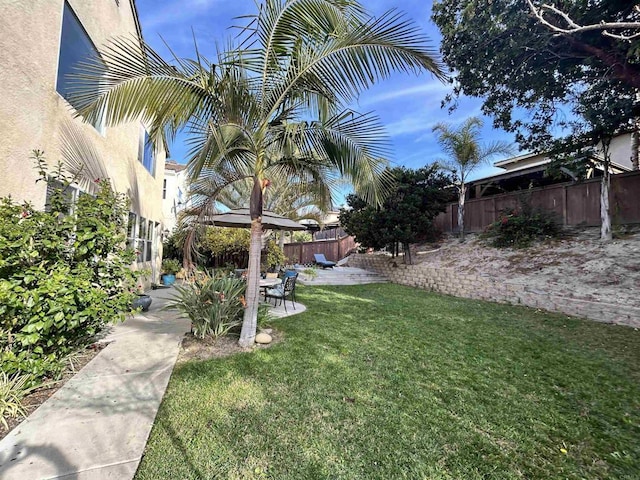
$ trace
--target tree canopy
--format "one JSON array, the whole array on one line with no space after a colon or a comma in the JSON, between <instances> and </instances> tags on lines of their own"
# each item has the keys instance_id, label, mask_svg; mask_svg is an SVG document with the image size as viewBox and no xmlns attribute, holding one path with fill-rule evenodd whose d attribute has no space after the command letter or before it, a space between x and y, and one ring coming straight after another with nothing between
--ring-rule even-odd
<instances>
[{"instance_id":1,"label":"tree canopy","mask_svg":"<svg viewBox=\"0 0 640 480\"><path fill-rule=\"evenodd\" d=\"M489 2L474 0L436 0L433 9L433 19L443 35L441 50L445 61L456 74L454 93L448 100L453 102L458 94L484 98L482 112L494 118L494 126L516 133L516 138L523 147L537 150L546 149L554 136L562 127L580 130L586 129L581 109L598 99L607 114L606 121L618 128L638 114L635 93L640 84L640 38L629 41L612 38L595 29L564 34L552 31L534 16L525 0L496 0ZM560 0L554 5L580 25L637 20L639 13L628 0Z\"/></svg>"},{"instance_id":2,"label":"tree canopy","mask_svg":"<svg viewBox=\"0 0 640 480\"><path fill-rule=\"evenodd\" d=\"M445 211L447 205L455 196L455 192L450 188L454 182L454 178L440 170L437 164L415 170L397 166L389 171L396 181L393 192L380 207L372 206L356 195L349 195L347 199L348 209L341 209L340 222L344 229L355 238L363 247L377 249L392 247L398 243L402 244L406 253L410 244L434 239L436 231L432 221L439 213Z\"/></svg>"}]
</instances>

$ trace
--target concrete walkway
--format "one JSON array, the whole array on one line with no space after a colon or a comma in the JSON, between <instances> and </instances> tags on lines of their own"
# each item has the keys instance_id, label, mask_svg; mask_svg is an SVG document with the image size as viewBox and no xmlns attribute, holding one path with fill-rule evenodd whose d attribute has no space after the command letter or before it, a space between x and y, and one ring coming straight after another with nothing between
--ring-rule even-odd
<instances>
[{"instance_id":1,"label":"concrete walkway","mask_svg":"<svg viewBox=\"0 0 640 480\"><path fill-rule=\"evenodd\" d=\"M306 275L303 268L298 269L299 273L299 283L306 285L355 285L375 283L387 283L389 279L377 273L358 268L342 266L336 266L336 267L324 269L320 268L316 268L317 277L313 278Z\"/></svg>"},{"instance_id":2,"label":"concrete walkway","mask_svg":"<svg viewBox=\"0 0 640 480\"><path fill-rule=\"evenodd\" d=\"M112 342L75 376L0 442L0 478L4 480L29 480L58 478L68 480L130 479L134 476L178 354L182 336L191 328L188 320L176 318L175 312L164 312L160 309L171 289L150 292L154 300L149 312L142 314L114 327L105 340Z\"/></svg>"}]
</instances>

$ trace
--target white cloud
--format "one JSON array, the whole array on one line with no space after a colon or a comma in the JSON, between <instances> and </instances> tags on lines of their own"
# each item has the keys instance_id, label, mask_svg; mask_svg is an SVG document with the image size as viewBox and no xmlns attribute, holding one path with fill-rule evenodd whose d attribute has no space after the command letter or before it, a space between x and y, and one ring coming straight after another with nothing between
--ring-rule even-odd
<instances>
[{"instance_id":1,"label":"white cloud","mask_svg":"<svg viewBox=\"0 0 640 480\"><path fill-rule=\"evenodd\" d=\"M396 100L405 97L419 97L423 99L427 97L431 99L436 95L439 99L452 88L450 86L438 81L432 81L430 82L401 89L389 89L389 91L365 98L362 102L359 103L360 107L364 107L385 102L392 100Z\"/></svg>"}]
</instances>

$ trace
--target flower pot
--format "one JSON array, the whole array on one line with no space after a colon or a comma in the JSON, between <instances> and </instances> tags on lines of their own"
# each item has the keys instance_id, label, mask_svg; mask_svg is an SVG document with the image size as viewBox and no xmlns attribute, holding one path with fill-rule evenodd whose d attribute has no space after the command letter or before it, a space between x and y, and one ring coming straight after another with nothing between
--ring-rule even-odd
<instances>
[{"instance_id":1,"label":"flower pot","mask_svg":"<svg viewBox=\"0 0 640 480\"><path fill-rule=\"evenodd\" d=\"M163 274L162 277L162 281L164 285L173 285L175 282L175 275L173 274Z\"/></svg>"},{"instance_id":2,"label":"flower pot","mask_svg":"<svg viewBox=\"0 0 640 480\"><path fill-rule=\"evenodd\" d=\"M133 300L132 304L132 308L135 309L141 308L141 310L147 312L152 302L152 298L148 295L144 294L140 294Z\"/></svg>"}]
</instances>

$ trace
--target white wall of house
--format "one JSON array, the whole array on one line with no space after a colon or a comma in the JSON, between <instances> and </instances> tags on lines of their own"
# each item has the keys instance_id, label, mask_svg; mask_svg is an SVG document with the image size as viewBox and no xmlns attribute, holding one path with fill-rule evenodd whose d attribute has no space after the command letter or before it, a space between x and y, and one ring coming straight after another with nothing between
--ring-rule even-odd
<instances>
[{"instance_id":1,"label":"white wall of house","mask_svg":"<svg viewBox=\"0 0 640 480\"><path fill-rule=\"evenodd\" d=\"M69 25L71 11L91 44L99 50L111 37L138 35L137 15L133 0L29 0L29 1L0 1L0 131L2 138L0 145L0 196L10 195L18 201L29 201L37 208L43 208L46 200L46 185L36 181L38 176L30 156L34 149L43 150L49 165L54 166L62 160L63 124L70 121L99 157L115 189L130 196L136 223L133 241L153 241L153 259L143 258L138 266L142 268L150 267L161 258L160 230L163 219L161 201L165 154L161 148L154 151L155 163L146 168L141 161L141 136L145 132L139 121L114 127L96 128L77 117L75 110L59 91L58 68L66 45L73 45L68 36L63 41L63 24ZM152 235L152 239L138 237L142 234Z\"/></svg>"},{"instance_id":2,"label":"white wall of house","mask_svg":"<svg viewBox=\"0 0 640 480\"><path fill-rule=\"evenodd\" d=\"M187 186L186 171L182 168L183 166L173 162L167 161L165 165L163 185L163 198L162 202L163 216L163 228L165 232L172 232L177 224L179 214L187 205Z\"/></svg>"}]
</instances>

